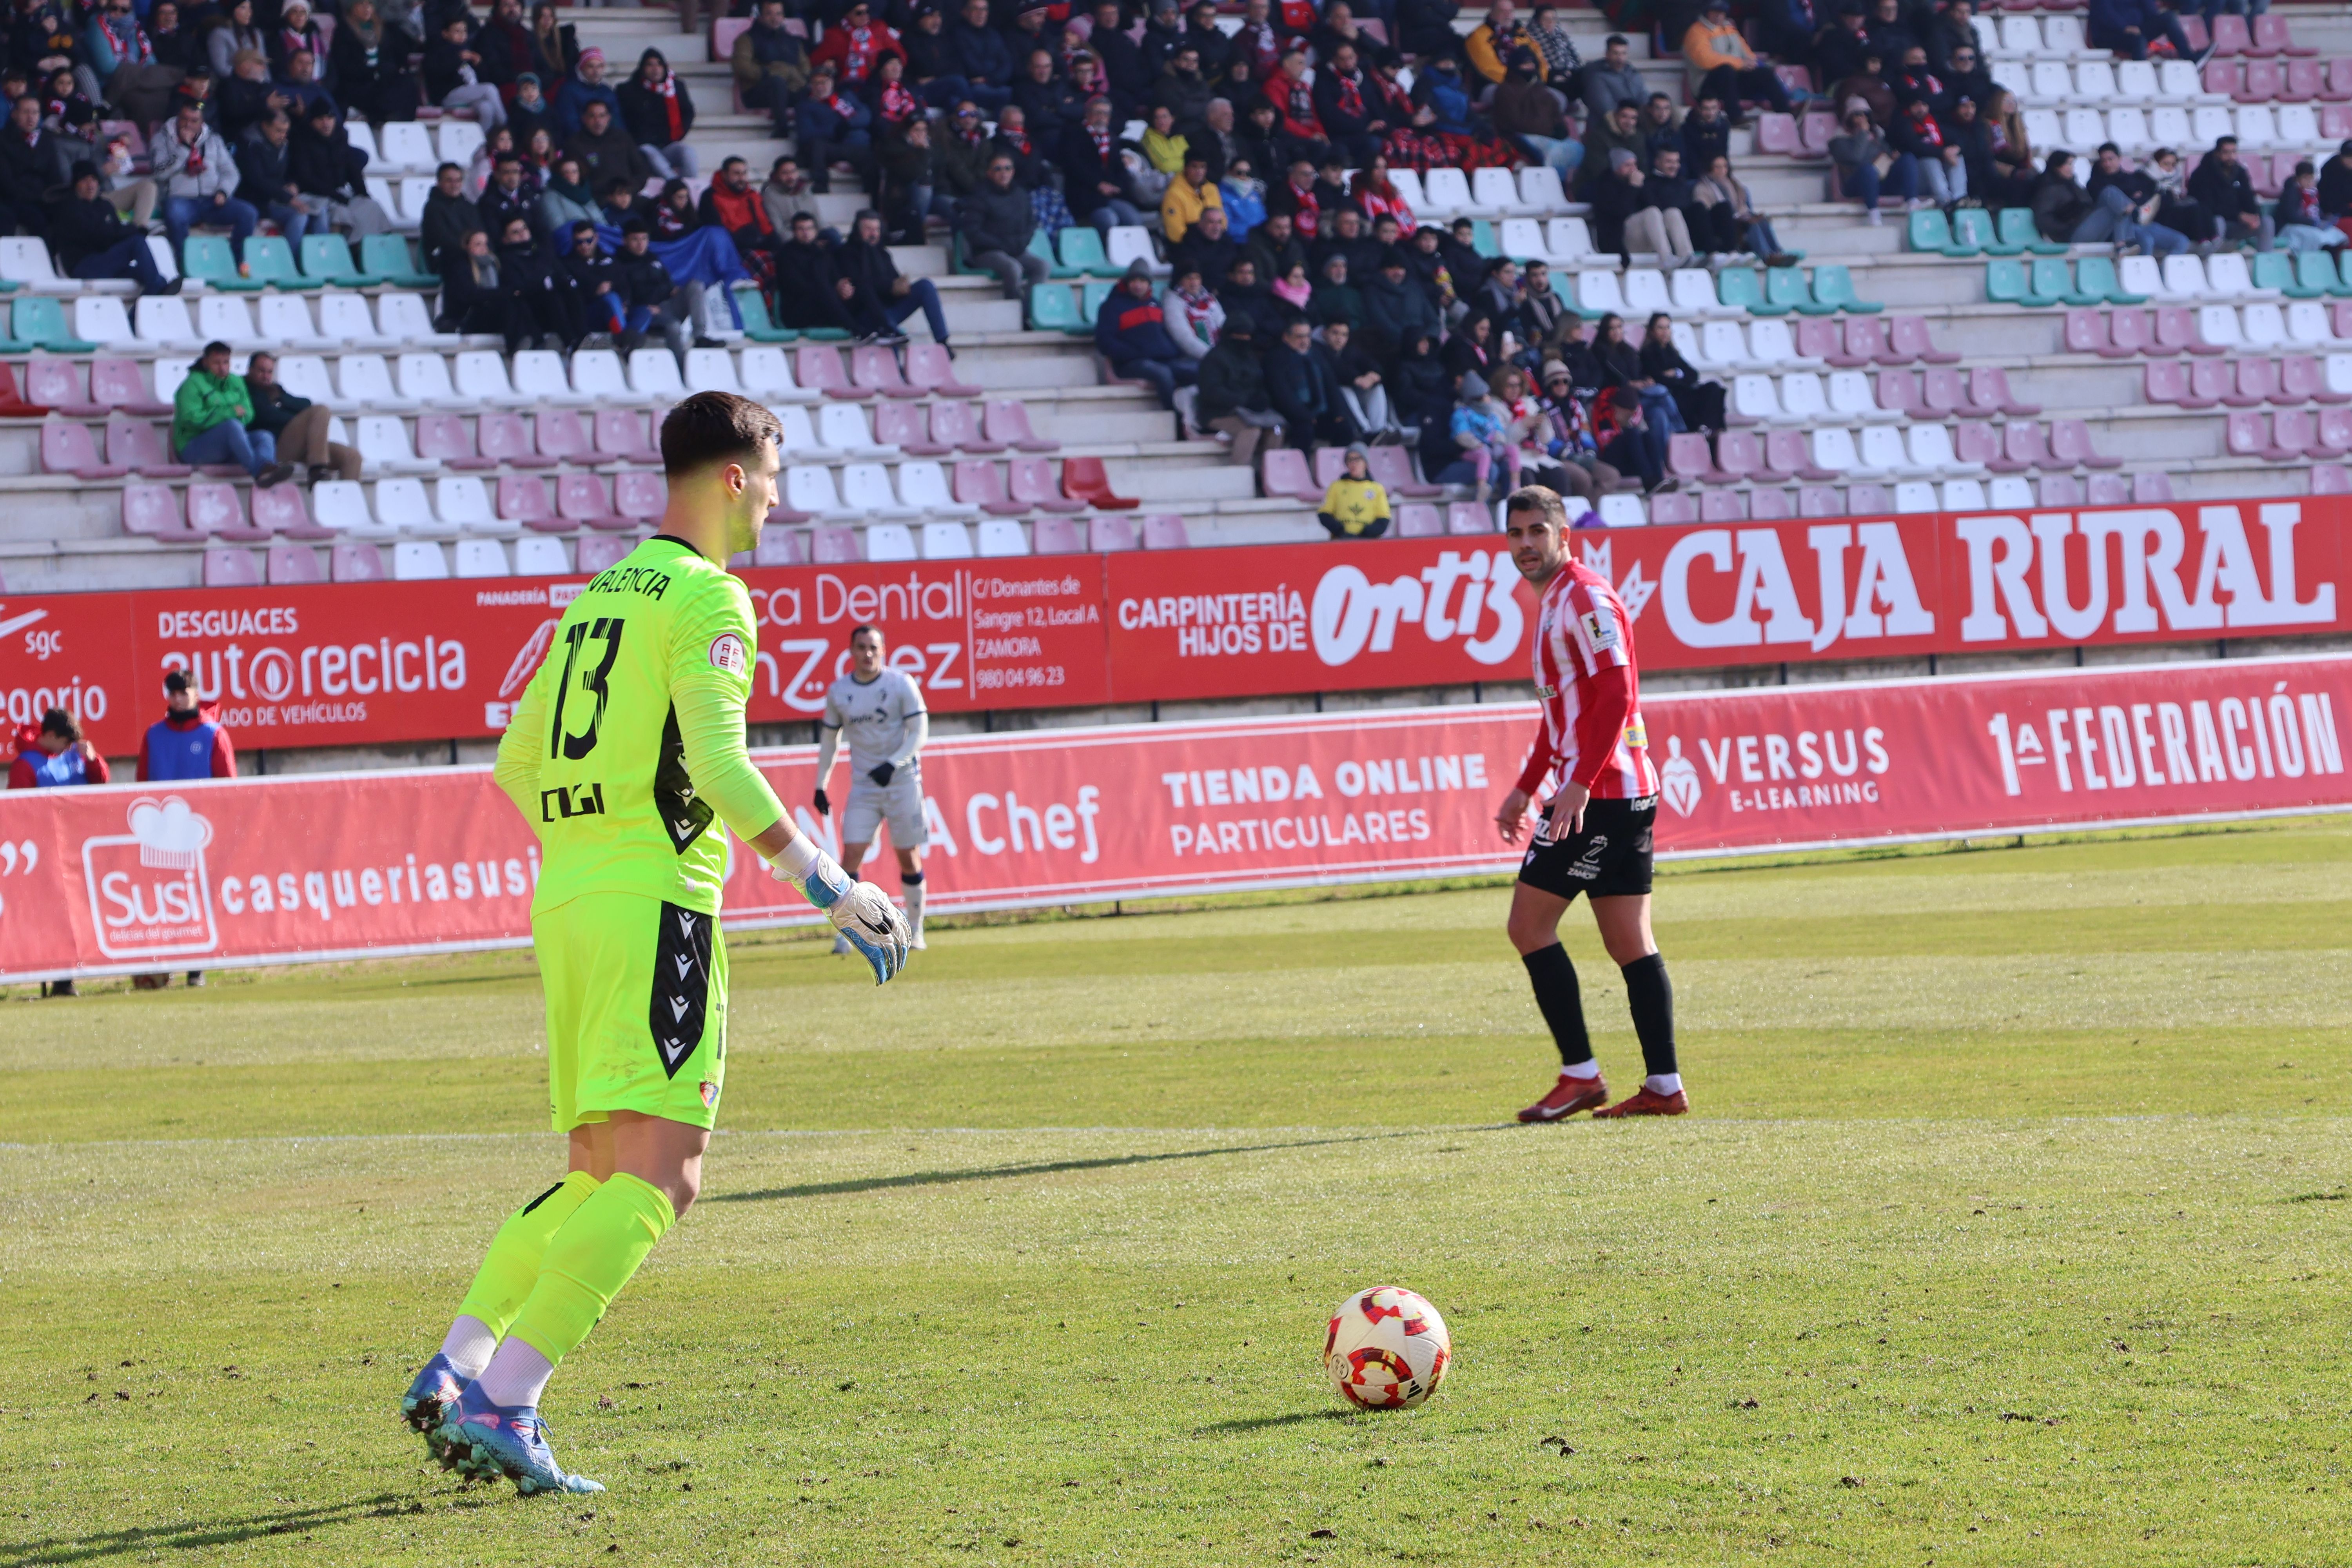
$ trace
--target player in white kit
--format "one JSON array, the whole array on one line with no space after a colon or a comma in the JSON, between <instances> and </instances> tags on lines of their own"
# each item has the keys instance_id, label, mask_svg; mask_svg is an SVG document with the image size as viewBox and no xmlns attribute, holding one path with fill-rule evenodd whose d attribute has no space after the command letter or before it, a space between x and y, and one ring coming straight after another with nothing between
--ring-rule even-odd
<instances>
[{"instance_id":1,"label":"player in white kit","mask_svg":"<svg viewBox=\"0 0 2352 1568\"><path fill-rule=\"evenodd\" d=\"M853 778L841 818L842 865L854 868L861 865L882 823L887 821L899 866L905 910L914 948L923 949L924 877L921 854L928 842L919 754L928 737L928 712L919 686L903 671L884 667L885 640L877 627L860 625L850 636L850 671L832 683L821 718L814 808L822 816L831 810L827 788L839 742L846 735ZM845 942L836 941L835 952L848 952Z\"/></svg>"}]
</instances>

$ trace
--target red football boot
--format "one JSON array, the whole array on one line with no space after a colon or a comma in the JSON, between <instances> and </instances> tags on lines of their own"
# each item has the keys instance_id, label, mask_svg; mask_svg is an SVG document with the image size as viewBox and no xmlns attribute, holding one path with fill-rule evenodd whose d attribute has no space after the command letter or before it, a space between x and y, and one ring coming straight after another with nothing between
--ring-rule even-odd
<instances>
[{"instance_id":1,"label":"red football boot","mask_svg":"<svg viewBox=\"0 0 2352 1568\"><path fill-rule=\"evenodd\" d=\"M1548 1122L1564 1119L1580 1111L1606 1106L1608 1092L1603 1079L1598 1076L1587 1079L1574 1078L1563 1073L1552 1089L1542 1100L1517 1112L1517 1121L1528 1123Z\"/></svg>"},{"instance_id":2,"label":"red football boot","mask_svg":"<svg viewBox=\"0 0 2352 1568\"><path fill-rule=\"evenodd\" d=\"M1596 1119L1640 1116L1669 1116L1685 1114L1688 1109L1686 1094L1679 1089L1670 1095L1661 1096L1645 1086L1630 1098L1615 1105L1595 1110L1592 1113Z\"/></svg>"}]
</instances>

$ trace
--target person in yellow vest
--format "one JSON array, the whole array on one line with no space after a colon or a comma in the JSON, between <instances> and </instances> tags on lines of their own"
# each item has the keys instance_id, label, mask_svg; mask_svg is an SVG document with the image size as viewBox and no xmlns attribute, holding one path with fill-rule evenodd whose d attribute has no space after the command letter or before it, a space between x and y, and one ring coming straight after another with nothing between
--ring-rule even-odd
<instances>
[{"instance_id":1,"label":"person in yellow vest","mask_svg":"<svg viewBox=\"0 0 2352 1568\"><path fill-rule=\"evenodd\" d=\"M1348 447L1343 474L1329 484L1318 507L1318 520L1334 539L1370 539L1380 537L1388 528L1391 510L1385 488L1370 475L1368 450L1361 442Z\"/></svg>"}]
</instances>

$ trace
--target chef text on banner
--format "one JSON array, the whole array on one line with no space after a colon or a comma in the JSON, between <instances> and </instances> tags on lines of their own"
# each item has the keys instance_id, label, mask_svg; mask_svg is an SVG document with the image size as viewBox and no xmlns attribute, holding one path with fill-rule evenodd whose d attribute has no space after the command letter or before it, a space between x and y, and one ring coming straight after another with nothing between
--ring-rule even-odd
<instances>
[{"instance_id":1,"label":"chef text on banner","mask_svg":"<svg viewBox=\"0 0 2352 1568\"><path fill-rule=\"evenodd\" d=\"M2352 655L1678 694L1643 703L1663 785L1657 828L1662 853L1696 854L2352 807L2343 751L2352 707ZM942 912L1509 869L1490 817L1534 738L1535 707L1507 705L944 738L925 753L930 910ZM0 795L0 979L204 967L511 945L525 942L539 846L484 769L28 791ZM813 918L738 845L726 894L729 923L744 928ZM814 750L796 747L758 759L803 827L834 846L833 822L810 813ZM886 887L896 881L886 855L867 868Z\"/></svg>"}]
</instances>

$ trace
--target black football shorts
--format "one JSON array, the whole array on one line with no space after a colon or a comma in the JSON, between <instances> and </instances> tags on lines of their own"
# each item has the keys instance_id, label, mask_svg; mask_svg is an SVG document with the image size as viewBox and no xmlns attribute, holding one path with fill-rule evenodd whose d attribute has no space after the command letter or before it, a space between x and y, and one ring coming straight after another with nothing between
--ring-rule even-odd
<instances>
[{"instance_id":1,"label":"black football shorts","mask_svg":"<svg viewBox=\"0 0 2352 1568\"><path fill-rule=\"evenodd\" d=\"M1517 880L1561 898L1646 895L1652 891L1654 828L1657 801L1655 795L1631 799L1598 799L1588 803L1579 829L1556 842L1549 838L1549 825L1540 825L1524 857Z\"/></svg>"}]
</instances>

